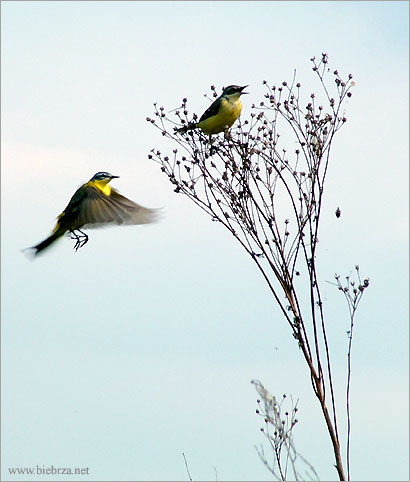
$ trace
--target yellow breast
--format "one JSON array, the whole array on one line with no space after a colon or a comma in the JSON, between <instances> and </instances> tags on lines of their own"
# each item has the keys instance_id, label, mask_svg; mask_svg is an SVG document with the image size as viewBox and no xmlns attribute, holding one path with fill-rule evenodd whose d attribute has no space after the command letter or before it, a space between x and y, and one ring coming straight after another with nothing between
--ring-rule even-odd
<instances>
[{"instance_id":1,"label":"yellow breast","mask_svg":"<svg viewBox=\"0 0 410 482\"><path fill-rule=\"evenodd\" d=\"M231 127L241 114L242 107L242 103L239 98L233 99L222 99L220 108L218 114L207 119L199 123L198 125L202 130L206 134L210 135L219 133Z\"/></svg>"}]
</instances>

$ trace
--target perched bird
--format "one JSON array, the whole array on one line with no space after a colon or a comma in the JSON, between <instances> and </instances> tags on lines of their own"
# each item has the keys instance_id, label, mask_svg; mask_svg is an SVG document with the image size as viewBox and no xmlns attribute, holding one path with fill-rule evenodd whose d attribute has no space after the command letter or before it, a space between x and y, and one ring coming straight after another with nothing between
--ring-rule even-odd
<instances>
[{"instance_id":1,"label":"perched bird","mask_svg":"<svg viewBox=\"0 0 410 482\"><path fill-rule=\"evenodd\" d=\"M77 240L74 247L76 251L87 243L88 237L81 229L104 227L108 225L132 225L153 223L156 219L158 210L146 208L139 205L123 196L109 185L110 180L120 177L106 172L98 172L86 183L77 190L64 210L57 218L57 223L51 235L39 244L28 249L33 250L35 256L47 248L66 233L70 233L71 238Z\"/></svg>"},{"instance_id":2,"label":"perched bird","mask_svg":"<svg viewBox=\"0 0 410 482\"><path fill-rule=\"evenodd\" d=\"M177 130L177 132L185 132L199 128L207 135L217 134L230 128L240 115L242 110L242 103L240 99L240 96L248 93L243 91L247 86L230 85L224 89L220 97L216 99L206 111L202 115L197 123L191 123Z\"/></svg>"}]
</instances>

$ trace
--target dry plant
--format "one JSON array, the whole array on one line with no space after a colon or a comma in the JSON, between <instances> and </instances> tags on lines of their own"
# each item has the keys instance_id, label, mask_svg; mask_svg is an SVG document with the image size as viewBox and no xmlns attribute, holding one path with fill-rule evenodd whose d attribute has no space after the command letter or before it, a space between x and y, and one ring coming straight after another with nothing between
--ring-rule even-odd
<instances>
[{"instance_id":1,"label":"dry plant","mask_svg":"<svg viewBox=\"0 0 410 482\"><path fill-rule=\"evenodd\" d=\"M174 144L172 154L164 155L157 149L153 149L149 157L160 164L162 170L168 177L176 193L184 194L212 218L226 228L254 261L265 281L302 353L309 370L312 388L319 402L333 448L335 464L340 480L346 479L340 444L331 360L318 268L317 250L319 241L319 227L323 204L325 181L328 170L332 143L336 134L346 122L343 110L346 99L350 97L354 83L350 74L344 78L329 68L327 54L322 54L320 60L311 59L320 87L319 94L302 95L302 87L295 74L292 81L274 87L263 81L266 90L265 99L257 105L252 105L250 118L239 121L225 134L210 137L197 130L179 134L175 129L196 119L197 115L189 115L187 99L183 99L182 106L169 112L155 104L155 117L146 119ZM213 97L217 96L215 87L211 87Z\"/></svg>"},{"instance_id":2,"label":"dry plant","mask_svg":"<svg viewBox=\"0 0 410 482\"><path fill-rule=\"evenodd\" d=\"M272 463L269 461L264 452L263 446L257 450L258 454L265 466L274 476L278 480L288 480L288 472L290 469L293 475L292 480L304 480L299 468L300 464L304 466L305 476L310 480L319 480L317 473L311 464L299 453L296 450L293 438L293 430L298 421L296 415L298 411L297 402L294 403L292 397L288 397L284 393L280 402L277 401L275 396L271 395L258 380L251 380L261 398L257 400L258 407L255 412L264 419L265 426L260 429L266 438L271 448L274 455ZM290 409L284 408L286 402L290 403Z\"/></svg>"}]
</instances>

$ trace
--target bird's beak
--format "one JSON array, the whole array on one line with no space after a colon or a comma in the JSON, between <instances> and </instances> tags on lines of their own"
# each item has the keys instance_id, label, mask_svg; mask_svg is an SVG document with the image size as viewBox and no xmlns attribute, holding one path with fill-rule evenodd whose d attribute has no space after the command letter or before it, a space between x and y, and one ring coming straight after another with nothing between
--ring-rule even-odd
<instances>
[{"instance_id":1,"label":"bird's beak","mask_svg":"<svg viewBox=\"0 0 410 482\"><path fill-rule=\"evenodd\" d=\"M241 94L250 94L247 92L243 92L243 88L244 90L247 86L248 88L248 85L246 85L242 87L241 88L242 91Z\"/></svg>"},{"instance_id":2,"label":"bird's beak","mask_svg":"<svg viewBox=\"0 0 410 482\"><path fill-rule=\"evenodd\" d=\"M120 176L115 175L111 175L111 179L115 178L119 178Z\"/></svg>"}]
</instances>

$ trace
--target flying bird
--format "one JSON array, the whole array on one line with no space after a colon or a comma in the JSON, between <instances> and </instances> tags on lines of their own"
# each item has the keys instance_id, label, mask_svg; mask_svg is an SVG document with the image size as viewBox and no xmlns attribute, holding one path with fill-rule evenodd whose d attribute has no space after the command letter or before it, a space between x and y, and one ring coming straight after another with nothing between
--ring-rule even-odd
<instances>
[{"instance_id":1,"label":"flying bird","mask_svg":"<svg viewBox=\"0 0 410 482\"><path fill-rule=\"evenodd\" d=\"M57 223L51 235L39 244L27 249L32 250L35 257L67 233L76 241L74 248L76 251L88 242L88 235L81 230L103 227L110 225L132 225L152 223L156 221L158 210L143 207L123 196L115 189L109 185L111 180L120 177L106 172L98 172L75 192L68 204L61 214L57 218Z\"/></svg>"},{"instance_id":2,"label":"flying bird","mask_svg":"<svg viewBox=\"0 0 410 482\"><path fill-rule=\"evenodd\" d=\"M247 86L230 85L224 89L220 97L218 97L202 115L197 123L191 123L178 129L177 132L182 133L199 128L207 135L217 134L221 132L226 131L231 127L241 114L242 108L241 95L248 93L243 91Z\"/></svg>"}]
</instances>

